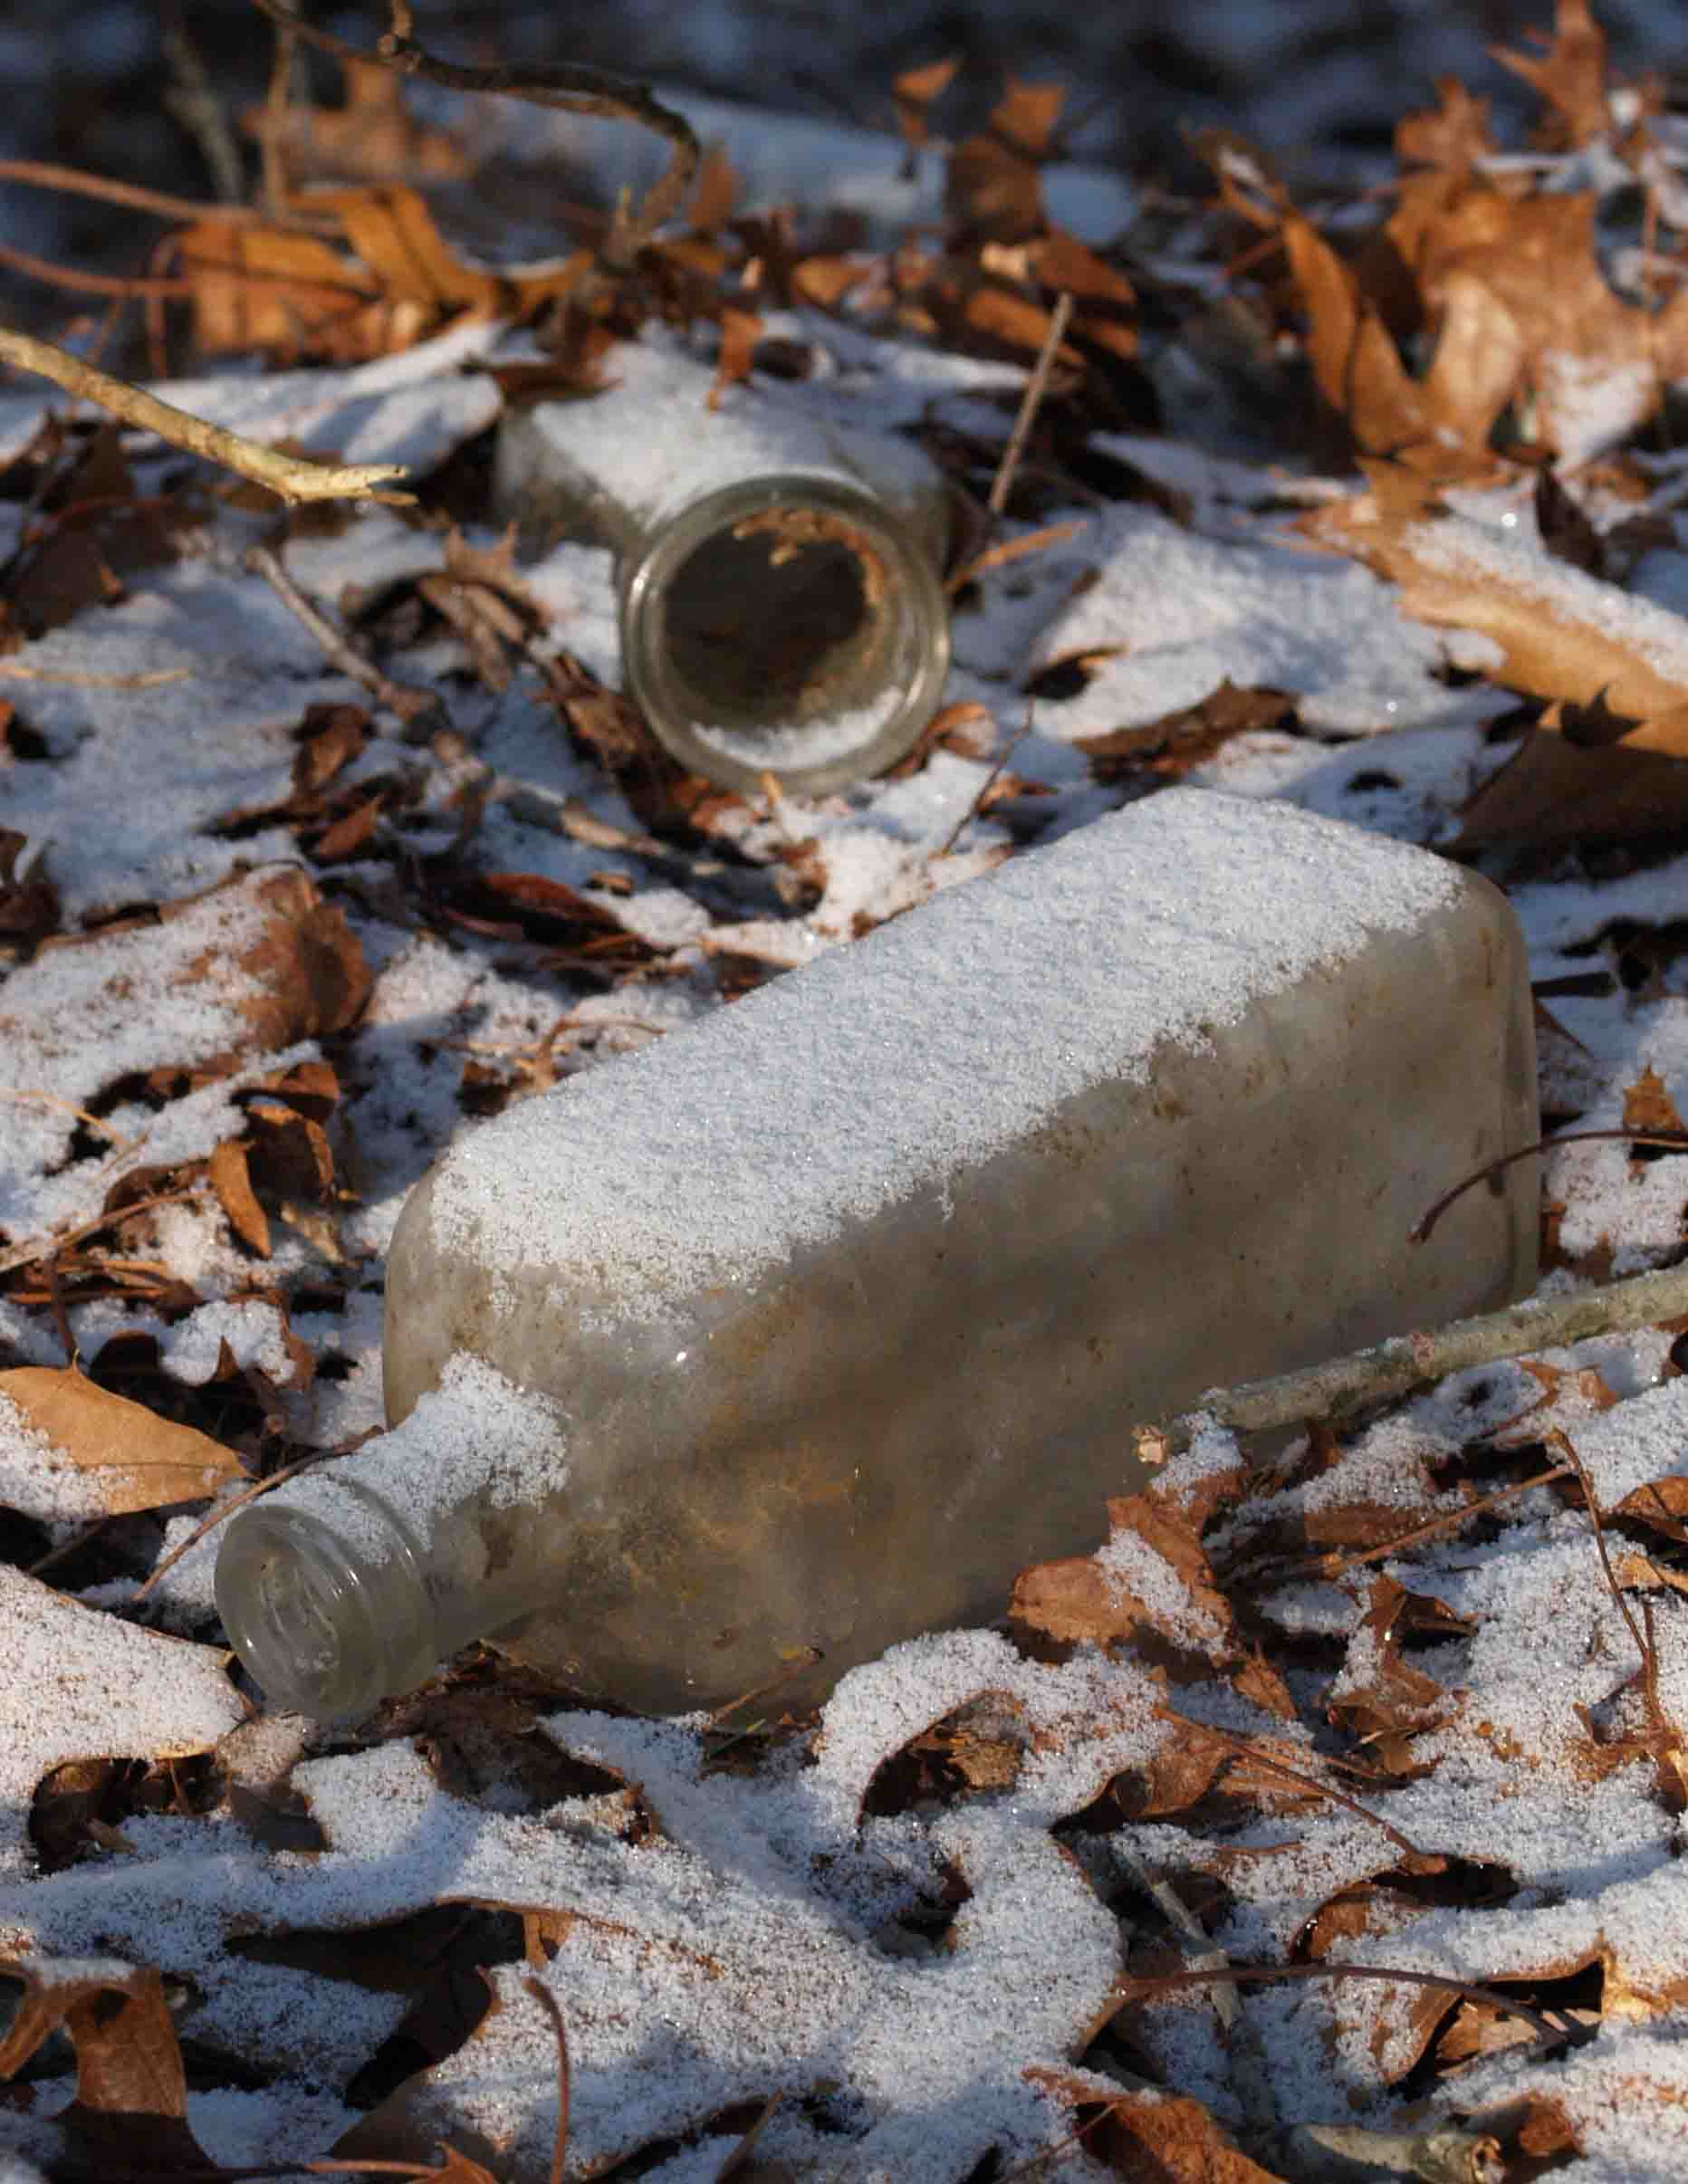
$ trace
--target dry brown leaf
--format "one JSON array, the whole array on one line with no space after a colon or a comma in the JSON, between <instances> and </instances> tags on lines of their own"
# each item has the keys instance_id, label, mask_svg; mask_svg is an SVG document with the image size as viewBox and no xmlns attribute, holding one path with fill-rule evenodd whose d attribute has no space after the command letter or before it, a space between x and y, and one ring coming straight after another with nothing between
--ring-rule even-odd
<instances>
[{"instance_id":1,"label":"dry brown leaf","mask_svg":"<svg viewBox=\"0 0 1688 2184\"><path fill-rule=\"evenodd\" d=\"M1606 88L1606 43L1585 0L1557 0L1554 36L1540 56L1499 46L1489 48L1494 59L1528 82L1558 112L1570 145L1581 147L1608 130L1611 120ZM1544 43L1539 31L1529 34Z\"/></svg>"},{"instance_id":2,"label":"dry brown leaf","mask_svg":"<svg viewBox=\"0 0 1688 2184\"><path fill-rule=\"evenodd\" d=\"M1460 78L1448 74L1436 79L1437 109L1407 113L1396 125L1394 142L1397 158L1404 166L1418 165L1463 172L1496 149L1489 127L1491 101L1472 96Z\"/></svg>"},{"instance_id":3,"label":"dry brown leaf","mask_svg":"<svg viewBox=\"0 0 1688 2184\"><path fill-rule=\"evenodd\" d=\"M1286 212L1280 231L1290 268L1309 318L1309 355L1316 381L1325 400L1348 421L1357 446L1369 454L1387 454L1429 437L1429 425L1420 388L1407 373L1393 339L1375 305L1361 292L1355 273L1301 215Z\"/></svg>"},{"instance_id":4,"label":"dry brown leaf","mask_svg":"<svg viewBox=\"0 0 1688 2184\"><path fill-rule=\"evenodd\" d=\"M143 1406L101 1387L74 1368L20 1367L0 1373L0 1394L16 1406L27 1424L53 1445L43 1462L58 1469L68 1463L96 1487L107 1515L125 1514L202 1499L225 1485L245 1480L245 1473L235 1453L201 1432L159 1417Z\"/></svg>"},{"instance_id":5,"label":"dry brown leaf","mask_svg":"<svg viewBox=\"0 0 1688 2184\"><path fill-rule=\"evenodd\" d=\"M1473 630L1493 640L1504 656L1493 679L1529 694L1589 706L1599 697L1611 711L1641 724L1623 739L1630 750L1661 749L1678 754L1688 749L1688 685L1661 669L1641 627L1626 626L1624 596L1615 588L1499 543L1480 526L1453 516L1439 522L1419 521L1386 507L1375 484L1386 474L1373 471L1374 491L1302 518L1300 528L1319 542L1353 554L1399 587L1401 610L1430 626Z\"/></svg>"},{"instance_id":6,"label":"dry brown leaf","mask_svg":"<svg viewBox=\"0 0 1688 2184\"><path fill-rule=\"evenodd\" d=\"M1399 1647L1412 1598L1395 1580L1381 1576L1374 1578L1361 1629L1366 1656L1376 1664L1366 1687L1349 1690L1327 1708L1328 1719L1356 1740L1393 1777L1410 1779L1424 1771L1412 1758L1412 1739L1442 1725L1459 1707L1458 1696L1404 1660Z\"/></svg>"},{"instance_id":7,"label":"dry brown leaf","mask_svg":"<svg viewBox=\"0 0 1688 2184\"><path fill-rule=\"evenodd\" d=\"M693 231L709 236L725 225L742 190L741 178L722 148L716 144L706 151L700 165L687 216Z\"/></svg>"},{"instance_id":8,"label":"dry brown leaf","mask_svg":"<svg viewBox=\"0 0 1688 2184\"><path fill-rule=\"evenodd\" d=\"M336 905L325 901L303 870L290 866L244 876L228 885L227 894L245 896L264 912L261 931L231 957L212 950L189 967L188 982L216 979L217 964L230 963L260 989L255 995L242 995L235 1004L251 1027L251 1043L258 1049L278 1049L348 1029L361 1012L372 982L359 940ZM191 914L205 896L159 906L161 923Z\"/></svg>"},{"instance_id":9,"label":"dry brown leaf","mask_svg":"<svg viewBox=\"0 0 1688 2184\"><path fill-rule=\"evenodd\" d=\"M1623 1127L1641 1133L1683 1133L1684 1127L1677 1106L1658 1073L1649 1065L1645 1065L1636 1079L1626 1088L1624 1096Z\"/></svg>"},{"instance_id":10,"label":"dry brown leaf","mask_svg":"<svg viewBox=\"0 0 1688 2184\"><path fill-rule=\"evenodd\" d=\"M250 225L235 226L214 219L197 224L176 237L172 251L191 290L194 346L206 357L258 350L290 360L306 355L341 364L361 362L412 344L426 330L427 316L415 303L400 307L388 302L373 273L354 265L330 243L313 236Z\"/></svg>"},{"instance_id":11,"label":"dry brown leaf","mask_svg":"<svg viewBox=\"0 0 1688 2184\"><path fill-rule=\"evenodd\" d=\"M321 704L310 705L294 736L299 746L291 774L294 796L313 794L321 790L350 762L360 753L373 732L372 719L366 708L351 703Z\"/></svg>"},{"instance_id":12,"label":"dry brown leaf","mask_svg":"<svg viewBox=\"0 0 1688 2184\"><path fill-rule=\"evenodd\" d=\"M1460 851L1487 846L1541 846L1578 841L1628 840L1688 827L1688 768L1674 756L1622 743L1605 749L1583 749L1540 729L1526 735L1519 749L1478 789L1462 809L1462 829L1453 847Z\"/></svg>"},{"instance_id":13,"label":"dry brown leaf","mask_svg":"<svg viewBox=\"0 0 1688 2184\"><path fill-rule=\"evenodd\" d=\"M1065 86L1057 82L1038 82L1010 77L1001 100L991 113L990 124L996 136L1033 162L1050 157L1052 135L1065 100Z\"/></svg>"},{"instance_id":14,"label":"dry brown leaf","mask_svg":"<svg viewBox=\"0 0 1688 2184\"><path fill-rule=\"evenodd\" d=\"M727 388L748 380L762 324L759 313L724 303L719 311L720 340L716 377L707 398L709 409L717 410Z\"/></svg>"},{"instance_id":15,"label":"dry brown leaf","mask_svg":"<svg viewBox=\"0 0 1688 2184\"><path fill-rule=\"evenodd\" d=\"M462 140L447 132L421 125L409 112L403 76L374 61L341 60L345 101L339 109L293 103L283 110L281 143L292 184L333 177L389 181L403 177L439 181L460 178L470 165ZM273 120L268 107L252 107L240 116L240 126L248 135L260 139L269 137Z\"/></svg>"},{"instance_id":16,"label":"dry brown leaf","mask_svg":"<svg viewBox=\"0 0 1688 2184\"><path fill-rule=\"evenodd\" d=\"M1092 2160L1133 2184L1283 2184L1279 2173L1264 2169L1242 2152L1209 2111L1196 2100L1159 2092L1123 2093L1097 2079L1034 2066L1026 2072L1027 2079L1087 2124L1082 2143Z\"/></svg>"},{"instance_id":17,"label":"dry brown leaf","mask_svg":"<svg viewBox=\"0 0 1688 2184\"><path fill-rule=\"evenodd\" d=\"M77 2072L76 2099L61 2122L82 2160L102 2157L117 2173L135 2169L204 2170L211 2164L187 2126L186 2074L160 1973L155 1968L123 1967L109 1958L95 1964L21 1957L0 1961L0 1969L24 1984L24 1992L0 2048L0 2078L13 2078L53 2033L62 2028L73 2044Z\"/></svg>"},{"instance_id":18,"label":"dry brown leaf","mask_svg":"<svg viewBox=\"0 0 1688 2184\"><path fill-rule=\"evenodd\" d=\"M953 80L960 65L959 56L952 56L898 74L893 81L893 95L898 129L907 148L916 151L929 141L929 110Z\"/></svg>"},{"instance_id":19,"label":"dry brown leaf","mask_svg":"<svg viewBox=\"0 0 1688 2184\"><path fill-rule=\"evenodd\" d=\"M209 1162L209 1180L219 1202L236 1236L262 1258L268 1259L273 1250L268 1219L252 1190L245 1140L225 1140L216 1147Z\"/></svg>"}]
</instances>

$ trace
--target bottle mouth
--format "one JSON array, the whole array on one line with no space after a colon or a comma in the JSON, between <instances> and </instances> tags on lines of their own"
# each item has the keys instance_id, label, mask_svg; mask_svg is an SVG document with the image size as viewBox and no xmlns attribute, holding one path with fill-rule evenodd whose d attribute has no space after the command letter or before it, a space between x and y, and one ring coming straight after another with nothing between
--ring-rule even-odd
<instances>
[{"instance_id":1,"label":"bottle mouth","mask_svg":"<svg viewBox=\"0 0 1688 2184\"><path fill-rule=\"evenodd\" d=\"M623 657L629 690L659 739L687 767L737 790L754 790L770 772L789 791L817 795L887 767L907 752L937 707L949 666L948 609L936 568L923 544L867 490L841 477L794 474L746 480L704 495L657 532L621 572Z\"/></svg>"},{"instance_id":2,"label":"bottle mouth","mask_svg":"<svg viewBox=\"0 0 1688 2184\"><path fill-rule=\"evenodd\" d=\"M327 1719L365 1711L400 1685L389 1669L393 1633L382 1630L382 1604L375 1596L374 1572L361 1571L334 1530L318 1518L295 1509L269 1513L260 1504L230 1527L218 1557L215 1584L219 1614L229 1642L273 1709Z\"/></svg>"}]
</instances>

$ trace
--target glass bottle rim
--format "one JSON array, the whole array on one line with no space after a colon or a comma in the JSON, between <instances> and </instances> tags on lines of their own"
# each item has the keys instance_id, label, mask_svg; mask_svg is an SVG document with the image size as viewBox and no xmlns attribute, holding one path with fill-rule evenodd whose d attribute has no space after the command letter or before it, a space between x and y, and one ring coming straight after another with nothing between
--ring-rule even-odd
<instances>
[{"instance_id":1,"label":"glass bottle rim","mask_svg":"<svg viewBox=\"0 0 1688 2184\"><path fill-rule=\"evenodd\" d=\"M950 666L949 611L938 569L912 521L848 474L792 470L742 480L704 493L649 531L619 571L624 668L630 694L660 742L686 767L742 792L757 792L769 773L788 792L817 796L885 770L906 753L937 709ZM703 546L732 536L763 514L784 510L832 521L831 535L870 573L870 611L887 666L875 708L856 704L785 732L799 754L759 763L734 750L734 724L700 721L696 694L673 660L667 617L676 580ZM801 753L803 742L813 742L820 755L806 761ZM850 711L866 715L853 734Z\"/></svg>"}]
</instances>

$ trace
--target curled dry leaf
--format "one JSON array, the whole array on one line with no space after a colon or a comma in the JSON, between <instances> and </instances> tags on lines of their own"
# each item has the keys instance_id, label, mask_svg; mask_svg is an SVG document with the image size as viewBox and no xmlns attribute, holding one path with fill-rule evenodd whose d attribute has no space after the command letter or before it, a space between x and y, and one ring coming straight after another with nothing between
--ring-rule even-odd
<instances>
[{"instance_id":1,"label":"curled dry leaf","mask_svg":"<svg viewBox=\"0 0 1688 2184\"><path fill-rule=\"evenodd\" d=\"M21 1367L0 1373L0 1430L5 1427L8 1408L27 1433L38 1437L43 1490L50 1490L53 1473L72 1467L97 1496L101 1514L120 1515L200 1499L245 1477L235 1452L195 1429L165 1420L139 1404L97 1385L73 1368Z\"/></svg>"},{"instance_id":2,"label":"curled dry leaf","mask_svg":"<svg viewBox=\"0 0 1688 2184\"><path fill-rule=\"evenodd\" d=\"M1117 2177L1206 2184L1283 2184L1278 2171L1266 2170L1244 2153L1206 2107L1194 2099L1168 2095L1156 2089L1125 2093L1109 2081L1087 2074L1039 2069L1027 2074L1046 2095L1071 2111L1084 2132L1083 2147L1092 2161Z\"/></svg>"},{"instance_id":3,"label":"curled dry leaf","mask_svg":"<svg viewBox=\"0 0 1688 2184\"><path fill-rule=\"evenodd\" d=\"M186 2122L187 2081L159 1970L109 1959L58 1961L49 1959L0 1959L0 1973L23 1982L24 1992L0 2048L0 2079L12 2079L54 2033L62 2030L73 2044L77 2070L76 2099L60 2124L82 2161L104 2157L115 2173L137 2169L195 2171L211 2167Z\"/></svg>"}]
</instances>

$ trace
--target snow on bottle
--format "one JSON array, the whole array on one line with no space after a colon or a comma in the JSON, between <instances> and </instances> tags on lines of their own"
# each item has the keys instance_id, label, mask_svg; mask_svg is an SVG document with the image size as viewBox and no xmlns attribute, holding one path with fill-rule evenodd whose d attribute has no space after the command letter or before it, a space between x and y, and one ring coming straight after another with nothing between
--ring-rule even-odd
<instances>
[{"instance_id":1,"label":"snow on bottle","mask_svg":"<svg viewBox=\"0 0 1688 2184\"><path fill-rule=\"evenodd\" d=\"M592 1695L655 1712L716 1706L819 1654L782 1696L815 1696L847 1669L920 1630L995 1620L1021 1566L1099 1544L1108 1497L1140 1484L1130 1427L1192 1403L1204 1389L1298 1367L1397 1333L1495 1307L1530 1289L1538 1267L1534 1180L1527 1163L1461 1198L1421 1246L1408 1231L1449 1184L1538 1135L1532 1018L1522 941L1509 905L1486 881L1427 854L1277 803L1175 788L1020 857L674 1035L469 1131L410 1195L388 1260L384 1357L389 1432L256 1502L230 1523L216 1580L226 1631L272 1703L332 1717L413 1685L460 1645L482 1636Z\"/></svg>"}]
</instances>

